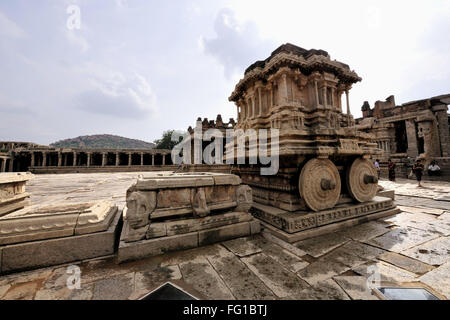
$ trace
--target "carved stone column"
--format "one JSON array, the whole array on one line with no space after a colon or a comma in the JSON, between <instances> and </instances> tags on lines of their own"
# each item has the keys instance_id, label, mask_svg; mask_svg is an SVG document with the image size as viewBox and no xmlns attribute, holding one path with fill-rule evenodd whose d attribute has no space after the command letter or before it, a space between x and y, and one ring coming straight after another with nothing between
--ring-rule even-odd
<instances>
[{"instance_id":1,"label":"carved stone column","mask_svg":"<svg viewBox=\"0 0 450 320\"><path fill-rule=\"evenodd\" d=\"M166 154L163 154L162 157L162 164L164 167L165 163Z\"/></svg>"},{"instance_id":2,"label":"carved stone column","mask_svg":"<svg viewBox=\"0 0 450 320\"><path fill-rule=\"evenodd\" d=\"M335 99L334 99L336 91L334 87L332 87L331 92L331 104L334 108L335 106Z\"/></svg>"},{"instance_id":3,"label":"carved stone column","mask_svg":"<svg viewBox=\"0 0 450 320\"><path fill-rule=\"evenodd\" d=\"M128 156L128 166L131 166L132 164L132 153L129 153Z\"/></svg>"},{"instance_id":4,"label":"carved stone column","mask_svg":"<svg viewBox=\"0 0 450 320\"><path fill-rule=\"evenodd\" d=\"M47 164L47 153L45 152L41 153L43 154L42 165L44 168Z\"/></svg>"},{"instance_id":5,"label":"carved stone column","mask_svg":"<svg viewBox=\"0 0 450 320\"><path fill-rule=\"evenodd\" d=\"M258 87L258 92L259 102L258 100L259 104L259 110L258 115L261 116L262 114L262 102L261 87Z\"/></svg>"},{"instance_id":6,"label":"carved stone column","mask_svg":"<svg viewBox=\"0 0 450 320\"><path fill-rule=\"evenodd\" d=\"M29 166L33 167L35 164L35 156L34 152L31 152L31 165Z\"/></svg>"},{"instance_id":7,"label":"carved stone column","mask_svg":"<svg viewBox=\"0 0 450 320\"><path fill-rule=\"evenodd\" d=\"M115 166L119 166L120 160L119 152L116 152L116 155Z\"/></svg>"},{"instance_id":8,"label":"carved stone column","mask_svg":"<svg viewBox=\"0 0 450 320\"><path fill-rule=\"evenodd\" d=\"M152 154L152 166L156 165L155 164L155 156L156 155Z\"/></svg>"},{"instance_id":9,"label":"carved stone column","mask_svg":"<svg viewBox=\"0 0 450 320\"><path fill-rule=\"evenodd\" d=\"M142 151L140 155L141 157L140 165L143 166L144 162L144 154Z\"/></svg>"},{"instance_id":10,"label":"carved stone column","mask_svg":"<svg viewBox=\"0 0 450 320\"><path fill-rule=\"evenodd\" d=\"M1 168L0 172L5 172L6 170L6 163L7 159L3 158L2 159Z\"/></svg>"},{"instance_id":11,"label":"carved stone column","mask_svg":"<svg viewBox=\"0 0 450 320\"><path fill-rule=\"evenodd\" d=\"M319 96L318 91L317 80L314 80L314 84L315 98L316 106L319 106Z\"/></svg>"},{"instance_id":12,"label":"carved stone column","mask_svg":"<svg viewBox=\"0 0 450 320\"><path fill-rule=\"evenodd\" d=\"M73 152L73 166L77 166L77 152Z\"/></svg>"},{"instance_id":13,"label":"carved stone column","mask_svg":"<svg viewBox=\"0 0 450 320\"><path fill-rule=\"evenodd\" d=\"M447 110L447 105L438 105L431 108L435 112L439 128L438 130L439 132L439 140L441 149L441 153L443 157L447 157L450 156L450 151L449 130Z\"/></svg>"},{"instance_id":14,"label":"carved stone column","mask_svg":"<svg viewBox=\"0 0 450 320\"><path fill-rule=\"evenodd\" d=\"M91 154L89 151L87 154L87 167L90 167L91 161Z\"/></svg>"},{"instance_id":15,"label":"carved stone column","mask_svg":"<svg viewBox=\"0 0 450 320\"><path fill-rule=\"evenodd\" d=\"M102 167L104 167L106 165L107 155L106 153L102 153Z\"/></svg>"},{"instance_id":16,"label":"carved stone column","mask_svg":"<svg viewBox=\"0 0 450 320\"><path fill-rule=\"evenodd\" d=\"M323 102L324 106L327 106L328 102L327 104L327 88L325 84L325 82L322 89L323 93Z\"/></svg>"},{"instance_id":17,"label":"carved stone column","mask_svg":"<svg viewBox=\"0 0 450 320\"><path fill-rule=\"evenodd\" d=\"M414 120L410 119L409 120L405 120L406 133L408 146L407 147L407 153L409 157L414 158L418 155L418 150L416 134L416 130Z\"/></svg>"},{"instance_id":18,"label":"carved stone column","mask_svg":"<svg viewBox=\"0 0 450 320\"><path fill-rule=\"evenodd\" d=\"M13 171L14 158L10 158L9 167L8 171L10 172L14 172Z\"/></svg>"},{"instance_id":19,"label":"carved stone column","mask_svg":"<svg viewBox=\"0 0 450 320\"><path fill-rule=\"evenodd\" d=\"M62 164L62 156L61 152L58 152L58 161L57 165L59 168Z\"/></svg>"},{"instance_id":20,"label":"carved stone column","mask_svg":"<svg viewBox=\"0 0 450 320\"><path fill-rule=\"evenodd\" d=\"M347 89L345 90L346 98L347 114L347 115L351 115L349 101L349 90Z\"/></svg>"},{"instance_id":21,"label":"carved stone column","mask_svg":"<svg viewBox=\"0 0 450 320\"><path fill-rule=\"evenodd\" d=\"M253 95L251 99L252 103L252 118L255 118L256 113L255 110L255 106L256 108L255 103L255 95Z\"/></svg>"}]
</instances>

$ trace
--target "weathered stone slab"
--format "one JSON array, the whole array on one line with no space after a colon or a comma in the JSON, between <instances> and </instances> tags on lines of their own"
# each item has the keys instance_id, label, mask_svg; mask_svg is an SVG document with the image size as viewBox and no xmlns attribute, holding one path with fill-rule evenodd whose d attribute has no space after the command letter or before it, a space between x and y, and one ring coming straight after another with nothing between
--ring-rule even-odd
<instances>
[{"instance_id":1,"label":"weathered stone slab","mask_svg":"<svg viewBox=\"0 0 450 320\"><path fill-rule=\"evenodd\" d=\"M380 300L376 295L372 293L372 290L368 286L367 282L367 278L362 276L337 276L333 278L343 289L351 298L353 300Z\"/></svg>"},{"instance_id":2,"label":"weathered stone slab","mask_svg":"<svg viewBox=\"0 0 450 320\"><path fill-rule=\"evenodd\" d=\"M129 273L124 275L123 275L106 279L100 280L95 283L93 293L92 300L124 300L130 297L134 290L134 273Z\"/></svg>"},{"instance_id":3,"label":"weathered stone slab","mask_svg":"<svg viewBox=\"0 0 450 320\"><path fill-rule=\"evenodd\" d=\"M241 259L253 273L257 275L265 284L268 287L280 298L284 298L295 295L298 292L308 287L308 284L293 273L287 270L274 260L262 253L261 253L247 257Z\"/></svg>"},{"instance_id":4,"label":"weathered stone slab","mask_svg":"<svg viewBox=\"0 0 450 320\"><path fill-rule=\"evenodd\" d=\"M220 277L210 264L206 258L197 258L179 265L184 280L202 294L208 299L218 299L231 300L236 299Z\"/></svg>"},{"instance_id":5,"label":"weathered stone slab","mask_svg":"<svg viewBox=\"0 0 450 320\"><path fill-rule=\"evenodd\" d=\"M93 203L73 204L52 206L13 213L0 218L0 245L19 243L30 241L48 239L106 231L117 214L118 208L104 201Z\"/></svg>"},{"instance_id":6,"label":"weathered stone slab","mask_svg":"<svg viewBox=\"0 0 450 320\"><path fill-rule=\"evenodd\" d=\"M386 233L390 231L385 225L375 221L369 221L371 222L364 223L360 225L354 226L344 230L340 231L339 230L339 234L351 239L359 241L367 241L373 238L381 235Z\"/></svg>"},{"instance_id":7,"label":"weathered stone slab","mask_svg":"<svg viewBox=\"0 0 450 320\"><path fill-rule=\"evenodd\" d=\"M349 238L343 236L338 233L330 233L324 235L304 240L294 243L295 246L304 251L308 254L316 258L317 258L336 248L349 241Z\"/></svg>"},{"instance_id":8,"label":"weathered stone slab","mask_svg":"<svg viewBox=\"0 0 450 320\"><path fill-rule=\"evenodd\" d=\"M350 300L349 296L345 292L333 279L329 279L317 283L317 284L308 288L302 290L290 298L297 300Z\"/></svg>"},{"instance_id":9,"label":"weathered stone slab","mask_svg":"<svg viewBox=\"0 0 450 320\"><path fill-rule=\"evenodd\" d=\"M235 224L224 226L218 228L214 228L206 230L198 231L198 240L199 246L204 245L210 244L218 242L236 238L243 237L250 235L250 222L243 222Z\"/></svg>"},{"instance_id":10,"label":"weathered stone slab","mask_svg":"<svg viewBox=\"0 0 450 320\"><path fill-rule=\"evenodd\" d=\"M407 271L381 261L379 262L371 262L352 268L352 270L361 275L374 280L378 279L379 281L394 282L410 282L415 280L417 276L413 273Z\"/></svg>"},{"instance_id":11,"label":"weathered stone slab","mask_svg":"<svg viewBox=\"0 0 450 320\"><path fill-rule=\"evenodd\" d=\"M117 257L119 263L127 261L135 260L151 256L159 255L167 252L187 249L197 247L198 245L198 235L197 231L192 233L182 234L173 236L144 240L128 243L120 241Z\"/></svg>"},{"instance_id":12,"label":"weathered stone slab","mask_svg":"<svg viewBox=\"0 0 450 320\"><path fill-rule=\"evenodd\" d=\"M240 300L242 299L255 300L275 299L276 297L272 291L268 289L266 285L252 272L248 269L246 265L241 261L232 253L223 248L217 254L207 257L208 260L221 277L236 299Z\"/></svg>"},{"instance_id":13,"label":"weathered stone slab","mask_svg":"<svg viewBox=\"0 0 450 320\"><path fill-rule=\"evenodd\" d=\"M66 287L55 288L49 289L39 289L36 293L34 300L91 300L93 296L93 292L94 286L90 285L88 286L83 286L79 289L70 289Z\"/></svg>"},{"instance_id":14,"label":"weathered stone slab","mask_svg":"<svg viewBox=\"0 0 450 320\"><path fill-rule=\"evenodd\" d=\"M257 237L253 240L256 245L261 248L265 255L271 258L289 270L295 273L304 268L310 264L308 262L303 260L296 255L274 243L266 240L266 239L261 237ZM297 250L304 253L302 255L306 254L301 250Z\"/></svg>"},{"instance_id":15,"label":"weathered stone slab","mask_svg":"<svg viewBox=\"0 0 450 320\"><path fill-rule=\"evenodd\" d=\"M403 251L438 237L438 234L430 234L425 231L413 228L397 228L379 237L373 239L367 242L369 244L386 250L395 252L399 253Z\"/></svg>"},{"instance_id":16,"label":"weathered stone slab","mask_svg":"<svg viewBox=\"0 0 450 320\"><path fill-rule=\"evenodd\" d=\"M378 259L389 263L403 269L418 275L422 275L434 269L432 266L424 263L415 259L410 258L400 254L392 252L386 252L377 257Z\"/></svg>"},{"instance_id":17,"label":"weathered stone slab","mask_svg":"<svg viewBox=\"0 0 450 320\"><path fill-rule=\"evenodd\" d=\"M261 248L254 244L251 238L247 237L243 238L239 238L223 242L222 245L223 245L229 250L239 257L242 257L261 252Z\"/></svg>"},{"instance_id":18,"label":"weathered stone slab","mask_svg":"<svg viewBox=\"0 0 450 320\"><path fill-rule=\"evenodd\" d=\"M68 237L28 242L4 246L2 249L3 253L1 271L3 273L32 268L43 267L76 261L84 260L114 254L115 239L118 235L118 228L121 217L121 212L119 211L106 231Z\"/></svg>"},{"instance_id":19,"label":"weathered stone slab","mask_svg":"<svg viewBox=\"0 0 450 320\"><path fill-rule=\"evenodd\" d=\"M415 214L416 213L423 213L430 214L438 216L445 212L443 209L427 208L416 207L406 206L397 206L400 210L411 213Z\"/></svg>"},{"instance_id":20,"label":"weathered stone slab","mask_svg":"<svg viewBox=\"0 0 450 320\"><path fill-rule=\"evenodd\" d=\"M443 295L448 299L450 299L450 261L433 270L429 272L422 276L417 280L428 285Z\"/></svg>"},{"instance_id":21,"label":"weathered stone slab","mask_svg":"<svg viewBox=\"0 0 450 320\"><path fill-rule=\"evenodd\" d=\"M449 261L450 261L450 237L440 237L401 252L402 254L407 256L421 261L429 265L441 265Z\"/></svg>"},{"instance_id":22,"label":"weathered stone slab","mask_svg":"<svg viewBox=\"0 0 450 320\"><path fill-rule=\"evenodd\" d=\"M298 276L314 287L319 283L326 280L350 270L350 267L340 261L334 259L330 259L323 257L313 262L298 272Z\"/></svg>"},{"instance_id":23,"label":"weathered stone slab","mask_svg":"<svg viewBox=\"0 0 450 320\"><path fill-rule=\"evenodd\" d=\"M162 266L157 265L145 271L135 272L135 280L134 287L136 292L145 291L149 292L153 289L163 284L168 281L173 280L178 280L182 278L181 272L178 265Z\"/></svg>"},{"instance_id":24,"label":"weathered stone slab","mask_svg":"<svg viewBox=\"0 0 450 320\"><path fill-rule=\"evenodd\" d=\"M292 253L298 257L306 256L306 252L300 249L288 242L284 241L281 239L271 234L273 233L270 232L266 230L268 229L264 229L261 233L262 236L269 241L283 248Z\"/></svg>"}]
</instances>

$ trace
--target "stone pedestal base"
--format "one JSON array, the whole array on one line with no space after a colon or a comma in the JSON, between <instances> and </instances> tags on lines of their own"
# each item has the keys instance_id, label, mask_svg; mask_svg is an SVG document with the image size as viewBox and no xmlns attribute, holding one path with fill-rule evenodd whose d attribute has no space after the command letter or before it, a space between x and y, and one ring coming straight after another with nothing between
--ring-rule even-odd
<instances>
[{"instance_id":1,"label":"stone pedestal base","mask_svg":"<svg viewBox=\"0 0 450 320\"><path fill-rule=\"evenodd\" d=\"M365 203L353 204L345 204L339 205L332 209L315 212L300 211L295 213L286 211L281 209L254 203L251 211L255 217L262 221L263 226L271 233L275 236L289 243L331 232L337 231L360 223L398 213L400 210L396 209L391 198L376 196L373 200Z\"/></svg>"},{"instance_id":2,"label":"stone pedestal base","mask_svg":"<svg viewBox=\"0 0 450 320\"><path fill-rule=\"evenodd\" d=\"M132 242L126 242L128 227L128 222L124 221L117 257L117 263L135 260L158 255L171 251L183 250L227 240L235 238L248 236L260 232L260 222L253 218L251 214L243 212L230 212L222 214L218 214L201 218L196 218L156 223L151 224L146 234L152 238L144 240Z\"/></svg>"},{"instance_id":3,"label":"stone pedestal base","mask_svg":"<svg viewBox=\"0 0 450 320\"><path fill-rule=\"evenodd\" d=\"M83 224L80 217L78 223L79 231L72 232L70 235L58 235L56 238L54 233L48 233L45 240L41 236L34 238L43 240L20 239L24 242L0 246L0 274L3 274L56 265L100 257L114 255L116 246L116 239L119 237L120 227L122 223L122 211L113 206L112 218L107 220L94 223L91 225Z\"/></svg>"}]
</instances>

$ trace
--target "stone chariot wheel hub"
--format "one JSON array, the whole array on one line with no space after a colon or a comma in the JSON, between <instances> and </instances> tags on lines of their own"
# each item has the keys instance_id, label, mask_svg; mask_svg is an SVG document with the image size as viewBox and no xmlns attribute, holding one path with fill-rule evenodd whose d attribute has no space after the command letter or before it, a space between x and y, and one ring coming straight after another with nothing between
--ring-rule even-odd
<instances>
[{"instance_id":1,"label":"stone chariot wheel hub","mask_svg":"<svg viewBox=\"0 0 450 320\"><path fill-rule=\"evenodd\" d=\"M299 179L299 189L300 195L310 209L314 211L318 211L331 208L335 206L339 199L341 188L341 183L339 173L335 165L329 159L319 159L315 158L308 161L302 169Z\"/></svg>"},{"instance_id":2,"label":"stone chariot wheel hub","mask_svg":"<svg viewBox=\"0 0 450 320\"><path fill-rule=\"evenodd\" d=\"M346 182L348 191L352 198L359 202L365 202L370 200L376 195L378 182L377 173L375 166L367 159L357 158L348 169L346 175Z\"/></svg>"}]
</instances>

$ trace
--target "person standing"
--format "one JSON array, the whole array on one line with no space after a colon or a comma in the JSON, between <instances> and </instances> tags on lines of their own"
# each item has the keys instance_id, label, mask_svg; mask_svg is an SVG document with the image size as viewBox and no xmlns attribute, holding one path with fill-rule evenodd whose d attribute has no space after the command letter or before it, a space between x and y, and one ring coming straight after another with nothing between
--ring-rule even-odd
<instances>
[{"instance_id":1,"label":"person standing","mask_svg":"<svg viewBox=\"0 0 450 320\"><path fill-rule=\"evenodd\" d=\"M390 158L388 161L389 180L391 181L395 181L395 171L396 165Z\"/></svg>"},{"instance_id":2,"label":"person standing","mask_svg":"<svg viewBox=\"0 0 450 320\"><path fill-rule=\"evenodd\" d=\"M378 176L378 179L380 179L380 174L381 170L379 162L379 159L376 159L374 164L376 168Z\"/></svg>"},{"instance_id":3,"label":"person standing","mask_svg":"<svg viewBox=\"0 0 450 320\"><path fill-rule=\"evenodd\" d=\"M415 175L418 182L418 187L422 187L421 183L422 177L424 170L424 165L422 162L422 158L419 157L414 165L412 169Z\"/></svg>"}]
</instances>

